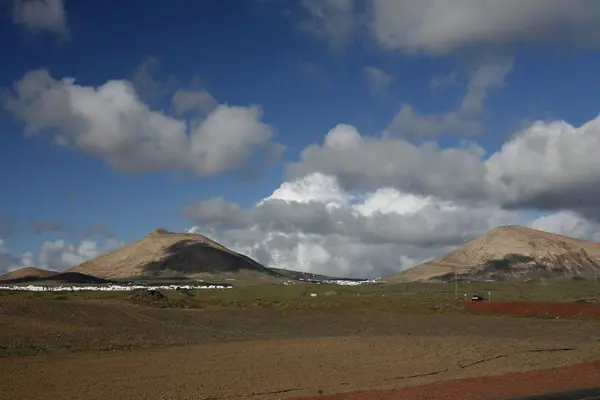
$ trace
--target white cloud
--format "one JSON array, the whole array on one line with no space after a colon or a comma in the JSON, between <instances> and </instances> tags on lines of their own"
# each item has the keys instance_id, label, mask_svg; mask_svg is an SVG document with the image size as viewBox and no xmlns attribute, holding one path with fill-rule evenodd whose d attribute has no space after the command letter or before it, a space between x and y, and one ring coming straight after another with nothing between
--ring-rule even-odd
<instances>
[{"instance_id":1,"label":"white cloud","mask_svg":"<svg viewBox=\"0 0 600 400\"><path fill-rule=\"evenodd\" d=\"M20 269L26 267L31 267L36 266L36 261L34 256L31 252L27 252L19 256L12 253L6 246L3 239L0 239L0 274Z\"/></svg>"},{"instance_id":2,"label":"white cloud","mask_svg":"<svg viewBox=\"0 0 600 400\"><path fill-rule=\"evenodd\" d=\"M53 79L46 70L36 70L28 73L14 85L14 92L3 96L4 107L17 118L25 122L27 133L31 135L43 132L55 132L62 141L104 160L115 169L128 172L142 172L156 170L185 170L194 172L200 176L209 176L241 169L251 163L253 153L262 152L269 158L282 147L271 141L274 134L272 128L262 121L262 110L257 106L242 107L219 104L201 122L192 124L151 109L141 101L131 83L124 80L111 80L98 87L78 85L73 78Z\"/></svg>"},{"instance_id":3,"label":"white cloud","mask_svg":"<svg viewBox=\"0 0 600 400\"><path fill-rule=\"evenodd\" d=\"M503 203L517 207L527 205L545 209L569 209L600 216L600 160L597 155L600 150L600 115L579 127L575 127L564 121L544 122L538 121L515 135L485 162L488 184L491 188L493 198L500 199Z\"/></svg>"},{"instance_id":4,"label":"white cloud","mask_svg":"<svg viewBox=\"0 0 600 400\"><path fill-rule=\"evenodd\" d=\"M34 254L31 252L26 252L21 256L20 261L20 265L24 267L35 267L36 265L36 260Z\"/></svg>"},{"instance_id":5,"label":"white cloud","mask_svg":"<svg viewBox=\"0 0 600 400\"><path fill-rule=\"evenodd\" d=\"M7 249L3 239L0 239L0 273L8 272L22 267L21 260Z\"/></svg>"},{"instance_id":6,"label":"white cloud","mask_svg":"<svg viewBox=\"0 0 600 400\"><path fill-rule=\"evenodd\" d=\"M372 66L368 66L363 69L363 75L367 84L369 88L372 93L382 93L386 91L393 80L392 76L384 71L376 67Z\"/></svg>"},{"instance_id":7,"label":"white cloud","mask_svg":"<svg viewBox=\"0 0 600 400\"><path fill-rule=\"evenodd\" d=\"M465 135L481 133L483 129L482 121L485 117L484 103L490 89L502 86L506 76L512 68L512 61L508 60L484 63L476 68L470 80L464 97L459 107L455 110L447 112L428 114L422 114L415 110L411 105L404 104L388 126L388 131L391 135L415 138L433 136L442 133L452 133Z\"/></svg>"},{"instance_id":8,"label":"white cloud","mask_svg":"<svg viewBox=\"0 0 600 400\"><path fill-rule=\"evenodd\" d=\"M302 24L304 28L317 33L338 46L349 43L353 36L368 30L376 43L385 50L413 53L444 54L467 48L528 42L535 43L552 41L566 43L598 44L600 29L600 4L594 0L527 0L454 0L374 0L370 1L348 0L334 0L322 1L315 0L300 2L308 10L310 19Z\"/></svg>"},{"instance_id":9,"label":"white cloud","mask_svg":"<svg viewBox=\"0 0 600 400\"><path fill-rule=\"evenodd\" d=\"M213 199L193 205L187 216L197 224L191 230L212 237L233 249L249 256L270 267L285 268L337 276L366 277L389 275L445 253L497 226L514 224L530 226L545 231L593 241L600 241L600 223L587 219L574 211L560 211L545 215L525 210L505 210L488 198L477 201L461 199L441 199L436 196L398 190L381 182L400 182L393 172L377 183L378 189L366 190L357 186L352 190L346 190L334 176L316 172L297 179L284 182L269 195L247 210L222 199ZM326 146L336 146L347 151L346 156L360 164L361 160L353 152L353 145L361 148L363 153L376 152L385 171L392 159L380 156L381 147L359 136L349 126L341 126L325 139ZM449 178L437 180L451 186L460 184L461 175L451 163L446 167L438 165L436 173L447 172ZM399 169L419 180L432 175L424 167L443 157L426 158L425 163L411 169ZM468 155L468 150L448 149L456 152L457 160ZM422 151L414 147L416 160ZM384 149L392 145L387 141L382 141ZM485 169L485 161L479 159L479 165ZM489 192L480 191L481 196Z\"/></svg>"},{"instance_id":10,"label":"white cloud","mask_svg":"<svg viewBox=\"0 0 600 400\"><path fill-rule=\"evenodd\" d=\"M216 106L217 102L209 92L203 89L197 90L178 89L173 95L172 100L172 105L175 115L181 115L190 111L202 111L203 113L207 113L213 110Z\"/></svg>"},{"instance_id":11,"label":"white cloud","mask_svg":"<svg viewBox=\"0 0 600 400\"><path fill-rule=\"evenodd\" d=\"M32 33L38 33L49 32L55 34L63 39L68 38L69 34L66 12L64 5L63 0L13 0L13 22L21 26Z\"/></svg>"},{"instance_id":12,"label":"white cloud","mask_svg":"<svg viewBox=\"0 0 600 400\"><path fill-rule=\"evenodd\" d=\"M496 152L485 158L486 153L480 146L466 142L458 147L442 149L432 142L417 146L405 140L381 136L374 137L362 136L353 126L340 124L328 132L322 145L311 145L301 152L299 161L287 165L288 176L295 178L318 172L337 177L342 188L354 190L375 190L382 187L392 187L402 192L455 201L481 201L514 208L530 207L545 210L571 210L588 217L600 217L600 150L600 116L577 128L564 121L545 122L539 121L517 133Z\"/></svg>"},{"instance_id":13,"label":"white cloud","mask_svg":"<svg viewBox=\"0 0 600 400\"><path fill-rule=\"evenodd\" d=\"M99 240L88 238L75 243L62 239L44 242L35 253L30 251L26 252L19 256L13 253L5 246L4 241L0 238L0 273L8 272L27 267L37 267L57 271L62 271L68 269L97 256L116 249L125 244L112 237L104 237Z\"/></svg>"},{"instance_id":14,"label":"white cloud","mask_svg":"<svg viewBox=\"0 0 600 400\"><path fill-rule=\"evenodd\" d=\"M542 216L533 221L529 225L530 227L548 232L567 236L591 241L600 242L600 224L583 218L575 213L568 211L561 211L556 213Z\"/></svg>"},{"instance_id":15,"label":"white cloud","mask_svg":"<svg viewBox=\"0 0 600 400\"><path fill-rule=\"evenodd\" d=\"M497 225L512 223L522 218L521 214L483 205L469 207L448 201L441 201L431 195L427 197L404 193L389 187L370 192L351 193L344 191L333 177L317 173L296 180L285 182L270 195L258 202L250 210L243 210L236 204L215 198L188 207L187 216L199 224L191 230L211 236L236 250L253 257L269 266L342 276L374 276L390 274L442 253L454 246L459 245Z\"/></svg>"},{"instance_id":16,"label":"white cloud","mask_svg":"<svg viewBox=\"0 0 600 400\"><path fill-rule=\"evenodd\" d=\"M373 5L373 15L370 26L378 44L387 49L411 52L420 51L431 53L445 53L468 46L522 41L563 40L571 39L580 40L596 38L599 31L600 13L600 5L597 1L581 0L566 1L558 0L458 0L450 2L445 0L374 0Z\"/></svg>"},{"instance_id":17,"label":"white cloud","mask_svg":"<svg viewBox=\"0 0 600 400\"><path fill-rule=\"evenodd\" d=\"M261 204L269 200L282 200L288 202L294 202L306 204L313 202L325 203L336 206L344 205L348 205L348 197L342 190L334 177L329 176L319 173L315 173L298 180L291 182L284 182L269 196L259 202Z\"/></svg>"},{"instance_id":18,"label":"white cloud","mask_svg":"<svg viewBox=\"0 0 600 400\"><path fill-rule=\"evenodd\" d=\"M441 149L434 143L428 143L418 146L402 139L363 136L352 126L340 123L326 134L323 145L312 145L304 149L300 155L300 161L287 166L288 175L293 178L307 175L317 172L338 177L341 187L352 190L374 190L384 187L393 187L405 193L430 195L445 199L468 198L482 198L485 194L485 189L482 185L486 176L486 171L481 159L485 153L483 149L475 145L466 145L460 148Z\"/></svg>"},{"instance_id":19,"label":"white cloud","mask_svg":"<svg viewBox=\"0 0 600 400\"><path fill-rule=\"evenodd\" d=\"M44 242L41 247L38 257L38 263L40 267L60 271L71 268L83 262L107 252L115 249L123 244L112 238L107 238L101 243L97 241L89 239L83 240L78 243L72 243L62 239Z\"/></svg>"},{"instance_id":20,"label":"white cloud","mask_svg":"<svg viewBox=\"0 0 600 400\"><path fill-rule=\"evenodd\" d=\"M451 133L463 135L472 135L481 133L483 130L483 124L478 120L470 118L466 118L459 112L455 111L427 114L423 114L413 108L411 105L403 104L400 110L394 117L388 127L390 134L396 136L403 136L417 139L419 138L435 136L439 134L444 134Z\"/></svg>"}]
</instances>

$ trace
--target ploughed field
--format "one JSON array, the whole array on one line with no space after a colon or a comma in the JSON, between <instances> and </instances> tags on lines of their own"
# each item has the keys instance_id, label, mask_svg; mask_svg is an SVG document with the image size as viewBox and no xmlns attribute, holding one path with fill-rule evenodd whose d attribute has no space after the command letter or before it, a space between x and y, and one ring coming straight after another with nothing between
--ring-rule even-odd
<instances>
[{"instance_id":1,"label":"ploughed field","mask_svg":"<svg viewBox=\"0 0 600 400\"><path fill-rule=\"evenodd\" d=\"M517 395L576 388L600 383L600 367L595 361L600 360L600 321L595 318L561 318L542 313L533 318L498 316L503 310L481 310L495 315L475 314L465 306L443 296L387 292L376 295L364 288L349 289L306 288L296 294L274 298L264 291L253 297L248 292L215 294L189 295L178 294L145 298L127 295L63 294L0 294L0 398L5 399L195 399L277 399L338 395L331 398L428 398L442 398L437 390L464 400L479 393L495 399L503 393ZM502 378L479 378L523 371L566 367L584 362L575 373L562 369L530 375L512 375ZM520 381L524 389L529 381L530 393L514 392ZM318 292L318 297L305 296L306 291ZM592 307L591 303L576 303L583 307ZM414 392L398 392L407 386ZM474 307L496 304L483 302ZM445 389L438 388L446 380Z\"/></svg>"}]
</instances>

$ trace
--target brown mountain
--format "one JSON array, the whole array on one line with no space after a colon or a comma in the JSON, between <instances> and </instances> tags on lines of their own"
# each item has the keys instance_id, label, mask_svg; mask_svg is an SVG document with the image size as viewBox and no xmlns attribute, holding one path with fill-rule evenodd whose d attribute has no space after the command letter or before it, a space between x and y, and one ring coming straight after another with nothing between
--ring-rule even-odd
<instances>
[{"instance_id":1,"label":"brown mountain","mask_svg":"<svg viewBox=\"0 0 600 400\"><path fill-rule=\"evenodd\" d=\"M237 253L202 235L187 233L172 233L162 229L157 229L146 236L135 242L85 262L71 269L70 271L105 278L154 277L168 276L194 278L211 278L217 275L221 277L243 274L261 278L270 276L275 277L279 275L246 256Z\"/></svg>"},{"instance_id":2,"label":"brown mountain","mask_svg":"<svg viewBox=\"0 0 600 400\"><path fill-rule=\"evenodd\" d=\"M0 281L7 281L29 279L35 279L49 277L58 273L54 271L50 271L34 267L26 267L8 273L0 276Z\"/></svg>"},{"instance_id":3,"label":"brown mountain","mask_svg":"<svg viewBox=\"0 0 600 400\"><path fill-rule=\"evenodd\" d=\"M455 272L459 277L467 279L496 280L505 280L562 277L575 277L590 278L594 276L595 270L600 273L600 243L591 242L520 226L501 226L443 256L416 266L396 275L382 279L387 282L406 282L440 280L444 281L454 279Z\"/></svg>"}]
</instances>

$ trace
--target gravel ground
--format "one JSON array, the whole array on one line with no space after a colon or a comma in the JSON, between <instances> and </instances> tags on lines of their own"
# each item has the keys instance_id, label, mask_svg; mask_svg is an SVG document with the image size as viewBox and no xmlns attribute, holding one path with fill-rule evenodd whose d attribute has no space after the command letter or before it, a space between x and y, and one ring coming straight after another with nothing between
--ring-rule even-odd
<instances>
[{"instance_id":1,"label":"gravel ground","mask_svg":"<svg viewBox=\"0 0 600 400\"><path fill-rule=\"evenodd\" d=\"M277 399L346 393L342 396L358 396L355 391L363 389L398 389L436 382L566 366L600 360L600 325L597 321L536 319L467 315L411 315L313 310L283 312L264 309L218 311L159 309L106 302L36 301L4 300L0 305L0 399L200 399ZM589 364L575 375L577 379L587 376L600 382L597 364ZM397 398L397 392L364 392L367 398ZM545 378L549 382L561 383L558 378ZM589 383L571 380L578 385Z\"/></svg>"}]
</instances>

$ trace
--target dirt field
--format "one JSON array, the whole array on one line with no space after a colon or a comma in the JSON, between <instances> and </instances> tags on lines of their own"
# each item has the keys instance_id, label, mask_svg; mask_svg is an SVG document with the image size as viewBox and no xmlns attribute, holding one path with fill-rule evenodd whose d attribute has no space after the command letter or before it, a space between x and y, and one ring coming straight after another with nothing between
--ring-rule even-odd
<instances>
[{"instance_id":1,"label":"dirt field","mask_svg":"<svg viewBox=\"0 0 600 400\"><path fill-rule=\"evenodd\" d=\"M473 312L504 315L533 316L567 318L600 318L600 304L580 303L552 303L530 302L468 302L464 305Z\"/></svg>"},{"instance_id":2,"label":"dirt field","mask_svg":"<svg viewBox=\"0 0 600 400\"><path fill-rule=\"evenodd\" d=\"M55 300L0 296L0 398L7 399L184 399L277 399L351 392L362 389L392 389L434 382L564 366L600 360L600 323L596 320L532 319L474 315L407 315L369 310L276 310L264 308L238 309L160 309L104 300ZM377 392L373 398L397 398L393 392Z\"/></svg>"},{"instance_id":3,"label":"dirt field","mask_svg":"<svg viewBox=\"0 0 600 400\"><path fill-rule=\"evenodd\" d=\"M331 395L312 397L321 400L380 400L384 399L427 400L459 400L506 399L535 400L600 400L600 387L598 382L600 375L600 362L571 365L566 367L512 373L501 375L446 381L397 389L385 390L362 390ZM312 398L304 397L290 400L308 400Z\"/></svg>"}]
</instances>

